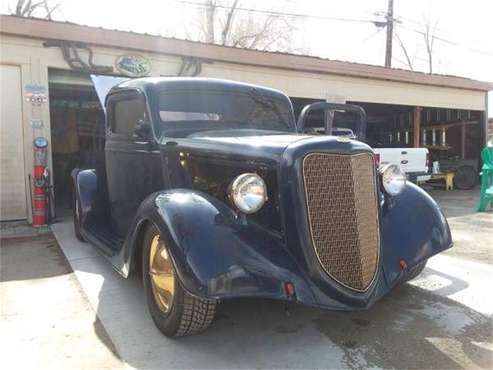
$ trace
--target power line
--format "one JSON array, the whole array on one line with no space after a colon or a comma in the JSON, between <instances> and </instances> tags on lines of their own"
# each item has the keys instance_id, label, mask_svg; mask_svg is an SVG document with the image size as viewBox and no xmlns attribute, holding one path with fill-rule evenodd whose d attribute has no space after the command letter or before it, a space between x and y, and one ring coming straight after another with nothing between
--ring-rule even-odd
<instances>
[{"instance_id":1,"label":"power line","mask_svg":"<svg viewBox=\"0 0 493 370\"><path fill-rule=\"evenodd\" d=\"M477 49L449 39L442 36L434 35L435 39L444 43L463 48L467 49L474 52L482 54L488 56L493 56L493 54ZM421 27L425 27L426 25L425 23L418 21L414 19L399 15L396 15L394 18L397 24L402 25L402 20L409 23L412 23ZM423 35L426 33L421 30L414 28L403 26L404 29ZM438 26L434 27L437 31L441 31L447 33L450 32Z\"/></svg>"},{"instance_id":2,"label":"power line","mask_svg":"<svg viewBox=\"0 0 493 370\"><path fill-rule=\"evenodd\" d=\"M338 17L323 16L310 14L304 14L288 12L283 12L241 7L236 7L235 10L237 11L254 13L295 18L314 19L336 21L342 22L363 23L373 24L381 27L387 25L389 21L384 21L378 22L377 20L356 18ZM435 39L444 43L458 47L461 47L486 56L493 56L492 54L479 50L439 36L435 36ZM409 22L422 26L424 24L406 17L398 16L400 17L391 17L392 21L400 24L402 28L424 35L424 31L408 27L402 25L401 19L404 19ZM165 0L199 8L209 8L208 4L201 2L182 0ZM216 4L215 7L221 9L232 9L231 6Z\"/></svg>"},{"instance_id":3,"label":"power line","mask_svg":"<svg viewBox=\"0 0 493 370\"><path fill-rule=\"evenodd\" d=\"M493 54L477 49L471 47L442 37L435 35L433 35L434 38L439 41L450 45L463 48L486 56L493 57ZM425 35L426 34L424 31L402 25L402 21L399 25L403 28L409 31L411 31L417 33L421 35Z\"/></svg>"},{"instance_id":4,"label":"power line","mask_svg":"<svg viewBox=\"0 0 493 370\"><path fill-rule=\"evenodd\" d=\"M296 18L307 18L325 20L339 21L343 22L364 23L374 23L374 21L370 19L360 19L354 18L338 17L322 16L310 14L305 14L286 12L271 11L267 10L250 8L236 7L235 10L239 11L263 14ZM207 8L210 6L205 3L196 2L184 0L166 0L187 5L190 5L201 8ZM230 6L216 4L213 7L223 9L232 9L232 7Z\"/></svg>"}]
</instances>

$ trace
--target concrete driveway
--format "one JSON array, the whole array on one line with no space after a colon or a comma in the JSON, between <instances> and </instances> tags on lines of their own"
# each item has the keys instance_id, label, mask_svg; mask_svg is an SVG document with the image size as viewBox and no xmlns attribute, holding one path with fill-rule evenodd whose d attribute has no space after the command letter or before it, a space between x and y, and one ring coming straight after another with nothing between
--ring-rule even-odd
<instances>
[{"instance_id":1,"label":"concrete driveway","mask_svg":"<svg viewBox=\"0 0 493 370\"><path fill-rule=\"evenodd\" d=\"M119 369L125 366L120 360L112 343L80 288L78 281L51 233L38 234L28 231L25 236L19 237L19 227L15 227L15 233L11 230L5 233L3 227L0 251L0 369ZM18 235L14 238L6 238L6 234Z\"/></svg>"},{"instance_id":2,"label":"concrete driveway","mask_svg":"<svg viewBox=\"0 0 493 370\"><path fill-rule=\"evenodd\" d=\"M492 237L493 217L492 212L480 214L473 212L477 199L476 192L432 192L445 208L457 245L449 252L432 258L423 274L415 281L395 290L367 312L343 313L329 312L301 306L263 300L238 300L221 303L214 325L202 335L171 340L161 335L154 326L147 311L141 283L138 278L122 279L91 246L75 239L70 221L53 225L53 231L91 305L96 312L122 360L130 367L141 368L355 368L374 367L397 368L493 368L493 297L491 290L493 279Z\"/></svg>"}]
</instances>

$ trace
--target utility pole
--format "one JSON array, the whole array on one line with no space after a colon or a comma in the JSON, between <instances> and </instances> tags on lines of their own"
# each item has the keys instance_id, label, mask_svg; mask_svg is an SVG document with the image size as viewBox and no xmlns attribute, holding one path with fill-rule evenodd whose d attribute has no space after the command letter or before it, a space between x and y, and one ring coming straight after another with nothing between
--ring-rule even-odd
<instances>
[{"instance_id":1,"label":"utility pole","mask_svg":"<svg viewBox=\"0 0 493 370\"><path fill-rule=\"evenodd\" d=\"M388 9L386 17L387 21L386 22L387 29L386 42L385 65L386 68L391 68L392 50L393 28L394 19L393 12L393 0L388 0Z\"/></svg>"}]
</instances>

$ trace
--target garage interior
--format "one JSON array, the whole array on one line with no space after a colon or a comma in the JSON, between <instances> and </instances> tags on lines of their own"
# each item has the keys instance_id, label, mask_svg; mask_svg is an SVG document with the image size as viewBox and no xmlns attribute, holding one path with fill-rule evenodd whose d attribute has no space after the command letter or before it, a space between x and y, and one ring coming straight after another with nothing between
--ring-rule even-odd
<instances>
[{"instance_id":1,"label":"garage interior","mask_svg":"<svg viewBox=\"0 0 493 370\"><path fill-rule=\"evenodd\" d=\"M480 163L480 154L485 138L485 132L483 128L484 117L482 111L428 107L423 108L411 106L348 101L347 104L354 104L363 107L367 115L367 123L366 140L369 145L376 148L423 147L428 148L430 155L430 163L437 161L441 172L446 172L450 171L455 173L454 180L458 189L469 189L478 183ZM333 127L355 129L354 124L355 118L353 113L335 112L333 120ZM321 100L291 97L296 119L305 105ZM323 127L323 113L310 113L308 124L316 127ZM420 132L419 136L414 135L415 130Z\"/></svg>"},{"instance_id":2,"label":"garage interior","mask_svg":"<svg viewBox=\"0 0 493 370\"><path fill-rule=\"evenodd\" d=\"M53 171L55 207L58 215L65 213L71 208L73 193L71 177L71 172L75 167L91 168L99 161L104 160L104 113L99 102L96 92L88 75L72 71L67 71L55 69L49 69L49 94Z\"/></svg>"}]
</instances>

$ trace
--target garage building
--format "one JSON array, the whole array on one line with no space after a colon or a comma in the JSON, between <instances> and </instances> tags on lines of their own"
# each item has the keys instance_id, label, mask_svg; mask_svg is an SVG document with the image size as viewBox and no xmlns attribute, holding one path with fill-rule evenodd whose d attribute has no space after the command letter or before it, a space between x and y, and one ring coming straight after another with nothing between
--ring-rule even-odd
<instances>
[{"instance_id":1,"label":"garage building","mask_svg":"<svg viewBox=\"0 0 493 370\"><path fill-rule=\"evenodd\" d=\"M122 76L148 75L153 76L196 76L229 79L267 86L285 91L291 98L297 115L306 103L322 100L360 104L368 113L368 136L375 145L407 147L429 147L434 159L444 163L467 164L477 169L480 151L488 139L487 112L487 91L493 89L493 84L459 77L436 75L295 55L234 48L215 45L30 18L0 16L1 121L0 128L0 220L31 219L31 175L33 171L33 140L37 137L48 138L48 158L57 211L69 210L71 194L69 174L75 166L89 166L102 157L104 146L104 116L90 77L91 74ZM342 126L348 120L341 116L339 121Z\"/></svg>"}]
</instances>

